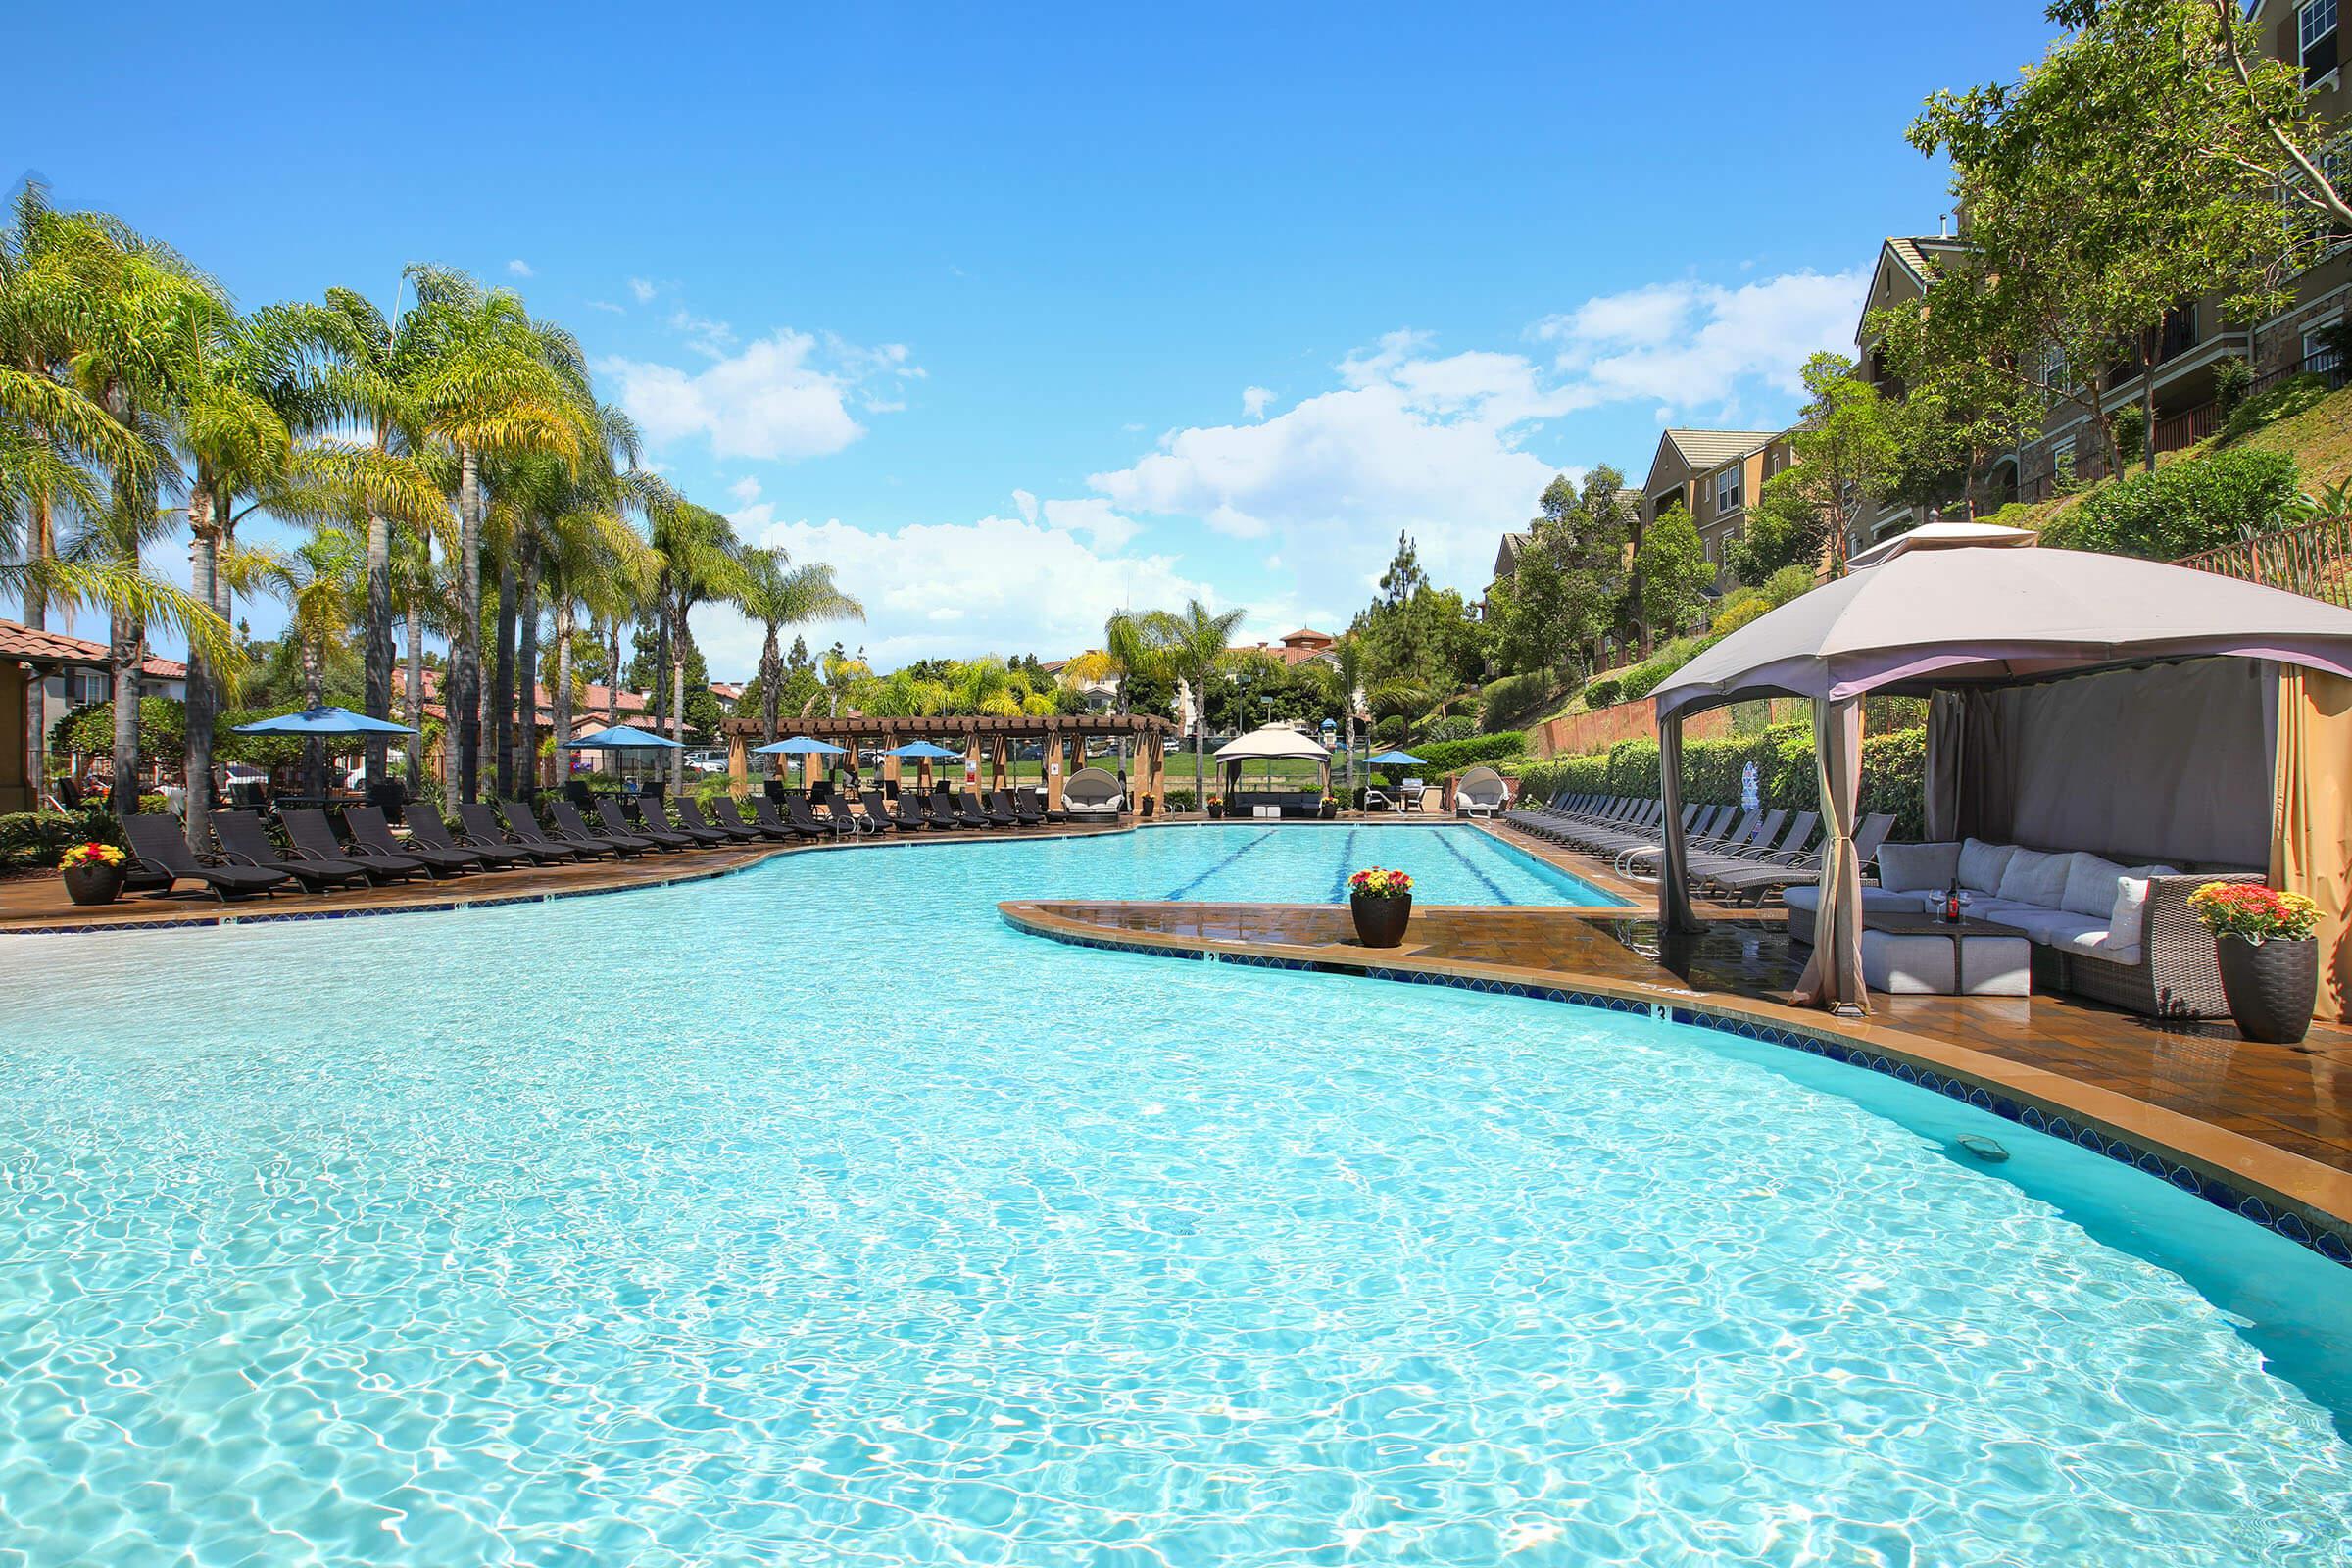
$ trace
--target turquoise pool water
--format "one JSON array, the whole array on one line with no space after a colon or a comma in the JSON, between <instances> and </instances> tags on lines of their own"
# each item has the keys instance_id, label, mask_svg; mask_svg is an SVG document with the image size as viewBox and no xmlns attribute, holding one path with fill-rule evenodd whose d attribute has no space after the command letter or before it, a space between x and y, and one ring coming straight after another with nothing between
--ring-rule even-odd
<instances>
[{"instance_id":1,"label":"turquoise pool water","mask_svg":"<svg viewBox=\"0 0 2352 1568\"><path fill-rule=\"evenodd\" d=\"M1508 998L1083 951L1010 932L999 898L1170 894L1170 867L1205 872L1233 830L801 857L695 887L452 914L1 944L0 1564L2311 1564L2345 1560L2352 1459L2318 1394L2352 1345L2347 1271L2111 1162L1998 1122L2016 1180L1954 1159L1950 1138L1986 1120L1941 1097L1702 1031ZM1362 845L1421 875L1443 847Z\"/></svg>"},{"instance_id":2,"label":"turquoise pool water","mask_svg":"<svg viewBox=\"0 0 2352 1568\"><path fill-rule=\"evenodd\" d=\"M1193 902L1346 902L1348 876L1374 864L1402 866L1414 875L1416 901L1426 904L1619 906L1625 901L1489 835L1465 827L1237 823L1148 830L1102 842L1086 860L1120 890L1110 896Z\"/></svg>"}]
</instances>

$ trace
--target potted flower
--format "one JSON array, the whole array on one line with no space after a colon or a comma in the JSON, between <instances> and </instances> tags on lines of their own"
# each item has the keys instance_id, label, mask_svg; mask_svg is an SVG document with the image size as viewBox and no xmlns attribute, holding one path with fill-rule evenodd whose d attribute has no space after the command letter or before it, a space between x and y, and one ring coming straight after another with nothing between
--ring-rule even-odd
<instances>
[{"instance_id":1,"label":"potted flower","mask_svg":"<svg viewBox=\"0 0 2352 1568\"><path fill-rule=\"evenodd\" d=\"M1412 877L1399 870L1373 867L1358 871L1349 878L1350 910L1361 945L1372 948L1395 948L1401 943L1411 912Z\"/></svg>"},{"instance_id":2,"label":"potted flower","mask_svg":"<svg viewBox=\"0 0 2352 1568\"><path fill-rule=\"evenodd\" d=\"M2216 937L2218 965L2230 1013L2244 1039L2263 1043L2293 1044L2305 1039L2315 1010L2318 981L2317 905L2302 895L2278 892L2259 884L2216 881L2198 887L2188 902Z\"/></svg>"},{"instance_id":3,"label":"potted flower","mask_svg":"<svg viewBox=\"0 0 2352 1568\"><path fill-rule=\"evenodd\" d=\"M1338 803L1335 795L1327 791L1321 798L1319 815L1321 820L1332 820L1336 818Z\"/></svg>"},{"instance_id":4,"label":"potted flower","mask_svg":"<svg viewBox=\"0 0 2352 1568\"><path fill-rule=\"evenodd\" d=\"M70 899L75 906L103 906L115 902L122 892L127 858L125 851L113 845L92 841L69 847L60 858L61 876Z\"/></svg>"},{"instance_id":5,"label":"potted flower","mask_svg":"<svg viewBox=\"0 0 2352 1568\"><path fill-rule=\"evenodd\" d=\"M1213 819L1221 818L1224 813L1224 803L1220 794L1210 793L1206 799L1206 808L1208 816Z\"/></svg>"}]
</instances>

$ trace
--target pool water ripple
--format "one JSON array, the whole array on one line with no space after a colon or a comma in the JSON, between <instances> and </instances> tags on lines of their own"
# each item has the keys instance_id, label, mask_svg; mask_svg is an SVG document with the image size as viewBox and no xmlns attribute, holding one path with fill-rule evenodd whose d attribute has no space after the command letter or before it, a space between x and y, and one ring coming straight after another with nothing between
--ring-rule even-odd
<instances>
[{"instance_id":1,"label":"pool water ripple","mask_svg":"<svg viewBox=\"0 0 2352 1568\"><path fill-rule=\"evenodd\" d=\"M1158 896L1264 828L792 858L697 887L452 915L10 944L0 1074L0 1563L734 1564L2298 1564L2341 1561L2352 1517L2352 1456L2322 1410L2180 1276L2095 1240L2051 1202L1950 1159L1938 1141L1666 1023L1497 997L1091 952L1020 937L995 918L998 898ZM1266 841L1221 874L1318 898L1344 836L1310 828L1320 847ZM1365 830L1360 854L1448 886L1466 879L1420 830ZM2302 1249L2245 1225L2248 1269L2296 1269Z\"/></svg>"}]
</instances>

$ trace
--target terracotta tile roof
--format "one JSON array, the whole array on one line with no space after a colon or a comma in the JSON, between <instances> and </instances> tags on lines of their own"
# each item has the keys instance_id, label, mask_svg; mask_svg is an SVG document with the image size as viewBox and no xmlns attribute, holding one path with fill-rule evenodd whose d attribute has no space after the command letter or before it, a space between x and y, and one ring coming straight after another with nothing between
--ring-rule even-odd
<instances>
[{"instance_id":1,"label":"terracotta tile roof","mask_svg":"<svg viewBox=\"0 0 2352 1568\"><path fill-rule=\"evenodd\" d=\"M107 646L46 630L34 630L13 620L0 619L0 657L33 662L67 664L105 669L110 665ZM150 678L166 680L184 680L188 671L184 662L149 655L142 662L141 673Z\"/></svg>"},{"instance_id":2,"label":"terracotta tile roof","mask_svg":"<svg viewBox=\"0 0 2352 1568\"><path fill-rule=\"evenodd\" d=\"M1722 430L1704 430L1676 428L1665 431L1665 438L1671 440L1691 469L1705 470L1753 453L1778 438L1781 431Z\"/></svg>"}]
</instances>

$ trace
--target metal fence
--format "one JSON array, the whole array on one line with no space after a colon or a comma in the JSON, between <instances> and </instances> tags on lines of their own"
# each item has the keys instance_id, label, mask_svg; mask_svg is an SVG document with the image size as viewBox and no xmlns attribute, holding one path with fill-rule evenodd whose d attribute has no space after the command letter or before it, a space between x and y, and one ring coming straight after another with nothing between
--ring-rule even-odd
<instances>
[{"instance_id":1,"label":"metal fence","mask_svg":"<svg viewBox=\"0 0 2352 1568\"><path fill-rule=\"evenodd\" d=\"M2263 584L2352 609L2352 515L2324 518L2179 560L2176 564Z\"/></svg>"}]
</instances>

